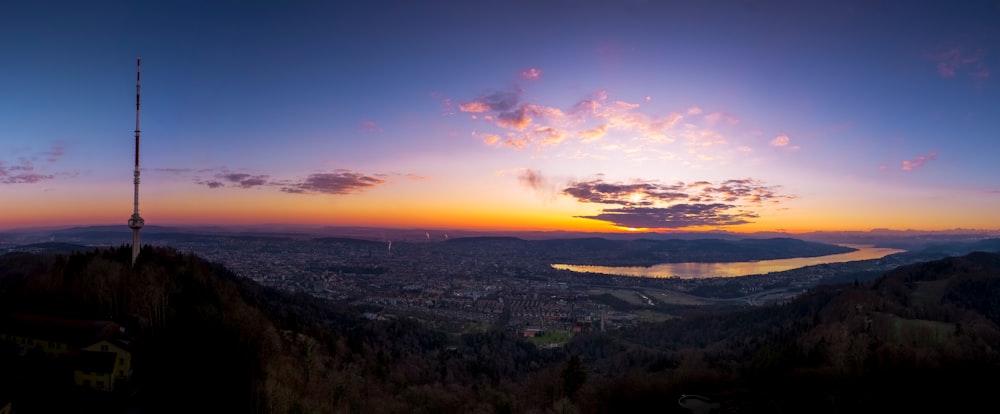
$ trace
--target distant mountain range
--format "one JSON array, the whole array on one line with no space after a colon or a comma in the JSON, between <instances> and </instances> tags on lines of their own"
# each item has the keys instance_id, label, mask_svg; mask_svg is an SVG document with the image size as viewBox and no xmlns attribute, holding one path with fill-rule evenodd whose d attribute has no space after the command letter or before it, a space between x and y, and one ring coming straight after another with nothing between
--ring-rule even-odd
<instances>
[{"instance_id":1,"label":"distant mountain range","mask_svg":"<svg viewBox=\"0 0 1000 414\"><path fill-rule=\"evenodd\" d=\"M592 237L613 240L630 240L641 239L660 240L677 239L686 240L709 239L737 240L746 239L792 238L809 241L837 244L862 244L911 250L933 244L957 242L967 242L1000 237L1000 230L960 229L933 231L879 229L868 231L821 231L801 233L777 232L738 233L723 231L685 232L623 232L619 233L559 231L483 231L455 229L409 228L390 228L347 226L321 226L278 224L211 226L166 226L148 225L141 230L143 235L163 235L172 233L210 235L235 235L300 238L339 237L378 241L441 241L464 237L514 237L527 240L582 238ZM34 242L51 241L69 241L82 238L101 238L128 242L132 230L123 224L51 228L21 229L0 231L0 243L15 239Z\"/></svg>"},{"instance_id":2,"label":"distant mountain range","mask_svg":"<svg viewBox=\"0 0 1000 414\"><path fill-rule=\"evenodd\" d=\"M855 248L788 238L694 238L688 239L666 238L642 238L618 239L599 237L582 237L577 233L560 233L566 238L525 239L512 236L475 236L453 237L436 241L430 240L427 232L422 238L411 238L395 241L396 253L436 251L446 255L463 255L486 252L498 260L536 260L552 263L588 264L614 266L647 266L662 263L701 262L736 262L803 257L812 257L851 252ZM181 244L207 246L215 249L232 240L287 242L306 243L306 242L348 244L357 249L381 250L393 241L331 236L319 237L306 233L225 232L160 227L145 228L142 241L147 244L176 246ZM101 226L58 230L42 235L43 242L15 243L5 249L36 252L63 253L88 250L93 248L124 245L131 231L127 228L110 228ZM230 244L231 248L238 248L239 244Z\"/></svg>"}]
</instances>

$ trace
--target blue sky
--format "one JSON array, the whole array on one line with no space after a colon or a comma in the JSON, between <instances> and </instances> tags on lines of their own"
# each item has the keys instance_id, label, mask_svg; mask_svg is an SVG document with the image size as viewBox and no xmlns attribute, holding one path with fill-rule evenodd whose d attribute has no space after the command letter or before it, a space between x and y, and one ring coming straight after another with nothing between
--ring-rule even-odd
<instances>
[{"instance_id":1,"label":"blue sky","mask_svg":"<svg viewBox=\"0 0 1000 414\"><path fill-rule=\"evenodd\" d=\"M204 2L24 2L6 6L0 21L0 89L0 196L5 202L0 227L123 223L131 212L135 60L142 55L142 213L148 224L296 222L312 224L570 230L756 230L1000 228L1000 172L994 160L1000 123L1000 95L997 84L1000 7L996 2L603 1L547 0L540 1Z\"/></svg>"}]
</instances>

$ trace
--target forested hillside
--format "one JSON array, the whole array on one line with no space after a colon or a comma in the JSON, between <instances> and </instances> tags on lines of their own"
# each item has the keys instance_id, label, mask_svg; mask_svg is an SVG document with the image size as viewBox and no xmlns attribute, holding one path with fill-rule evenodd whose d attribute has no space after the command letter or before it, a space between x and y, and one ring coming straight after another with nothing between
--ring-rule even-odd
<instances>
[{"instance_id":1,"label":"forested hillside","mask_svg":"<svg viewBox=\"0 0 1000 414\"><path fill-rule=\"evenodd\" d=\"M705 310L680 319L606 332L577 335L563 348L542 349L509 333L492 330L455 335L435 331L409 319L372 319L379 309L355 309L305 296L280 292L237 277L223 267L171 249L145 247L133 269L127 248L103 249L65 255L10 254L0 257L0 312L116 321L131 334L135 375L128 386L100 398L66 386L67 378L39 374L59 371L39 368L6 347L0 359L0 385L13 391L16 412L90 411L97 412L415 413L689 412L676 403L682 394L699 394L719 404L716 412L854 412L914 409L952 411L990 401L982 375L996 375L1000 366L1000 255L981 253L901 267L870 283L824 286L783 305L728 312Z\"/></svg>"}]
</instances>

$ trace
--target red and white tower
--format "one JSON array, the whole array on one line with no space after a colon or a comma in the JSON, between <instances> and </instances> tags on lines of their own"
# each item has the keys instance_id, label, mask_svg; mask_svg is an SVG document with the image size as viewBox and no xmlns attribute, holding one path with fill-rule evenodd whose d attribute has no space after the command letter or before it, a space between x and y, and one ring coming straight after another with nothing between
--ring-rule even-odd
<instances>
[{"instance_id":1,"label":"red and white tower","mask_svg":"<svg viewBox=\"0 0 1000 414\"><path fill-rule=\"evenodd\" d=\"M139 121L140 93L140 70L141 56L137 61L136 105L135 145L134 170L134 193L133 212L128 221L128 225L132 230L132 264L134 265L140 250L140 230L144 225L144 220L139 213L139 186L140 180L139 157L140 128Z\"/></svg>"}]
</instances>

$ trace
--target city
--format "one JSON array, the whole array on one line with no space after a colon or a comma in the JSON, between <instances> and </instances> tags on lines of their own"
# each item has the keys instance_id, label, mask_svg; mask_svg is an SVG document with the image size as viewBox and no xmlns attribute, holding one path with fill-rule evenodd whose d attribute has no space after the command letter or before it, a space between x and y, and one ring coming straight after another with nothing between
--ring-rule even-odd
<instances>
[{"instance_id":1,"label":"city","mask_svg":"<svg viewBox=\"0 0 1000 414\"><path fill-rule=\"evenodd\" d=\"M524 240L506 237L453 238L446 241L401 241L395 243L339 237L312 237L307 234L203 234L159 232L146 235L147 244L169 247L219 263L237 275L287 292L302 293L362 308L367 317L375 319L413 317L445 331L459 332L496 327L531 338L542 345L559 345L576 332L596 330L608 330L639 322L665 320L705 306L747 307L785 302L819 283L851 283L843 275L871 274L870 279L882 272L915 260L904 255L892 255L881 259L810 266L786 271L738 277L676 278L649 278L575 272L557 269L538 251L526 250ZM61 242L95 247L113 245L118 233L81 232L58 236ZM10 246L7 250L44 250L49 244ZM563 257L585 257L583 251L567 250ZM572 239L565 239L562 244L573 246Z\"/></svg>"}]
</instances>

